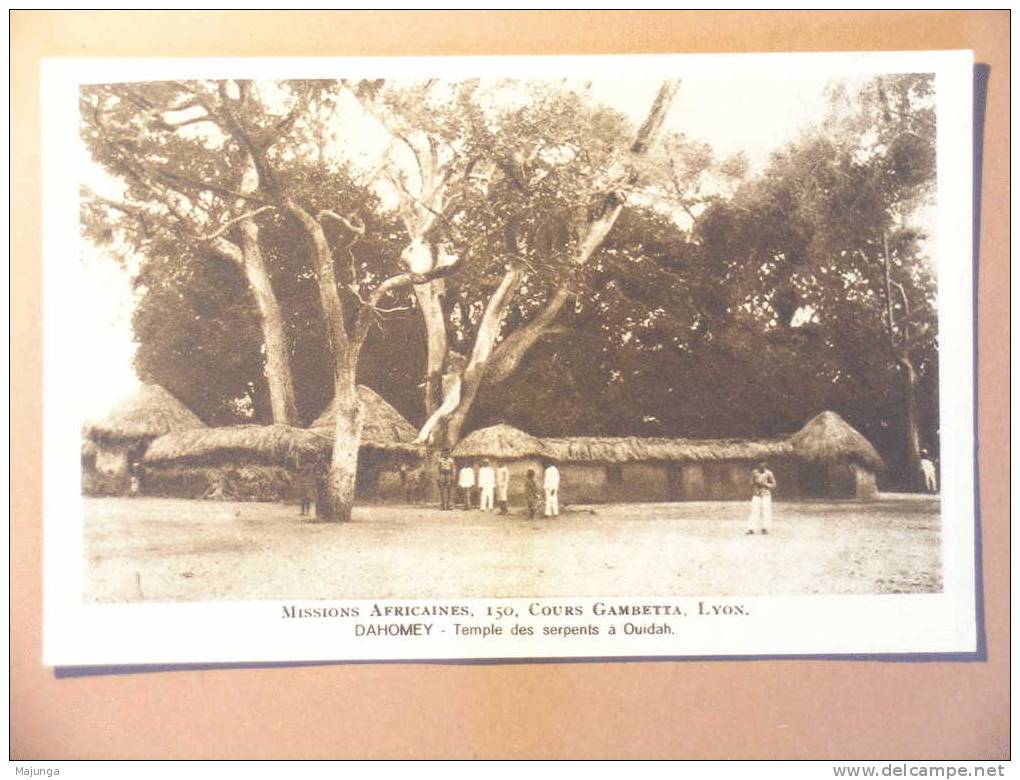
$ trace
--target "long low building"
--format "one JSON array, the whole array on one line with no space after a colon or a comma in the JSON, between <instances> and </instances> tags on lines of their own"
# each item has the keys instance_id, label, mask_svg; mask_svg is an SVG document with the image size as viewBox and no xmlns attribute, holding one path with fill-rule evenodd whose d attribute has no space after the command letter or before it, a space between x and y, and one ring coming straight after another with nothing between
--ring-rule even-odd
<instances>
[{"instance_id":1,"label":"long low building","mask_svg":"<svg viewBox=\"0 0 1020 780\"><path fill-rule=\"evenodd\" d=\"M750 471L764 460L778 479L777 498L800 497L868 499L876 493L876 475L885 465L869 441L834 412L816 414L802 429L786 437L754 440L584 436L541 439L502 423L466 435L452 452L460 465L478 466L485 460L507 464L511 472L510 501L521 503L529 469L540 485L545 462L556 462L561 474L561 500L572 504L645 501L744 500L750 495ZM258 500L288 499L311 474L323 472L332 450L333 408L328 408L306 429L278 425L208 428L164 389L147 385L104 420L85 427L82 454L85 492L126 492L130 463L143 462L141 492L157 495ZM417 430L372 389L358 387L364 426L356 491L361 500L404 500L405 483L422 473L429 482L436 475L425 471L425 449L415 442Z\"/></svg>"},{"instance_id":2,"label":"long low building","mask_svg":"<svg viewBox=\"0 0 1020 780\"><path fill-rule=\"evenodd\" d=\"M787 437L763 440L626 437L590 437L536 438L503 424L477 431L464 438L452 453L462 463L476 463L483 458L507 463L511 470L512 494L521 492L525 471L535 468L540 475L543 461L555 462L560 470L562 500L572 503L711 500L741 500L750 496L750 473L759 462L766 462L777 478L776 497L872 498L876 491L876 472L885 467L881 458L871 443L837 414L826 411L812 418L801 430Z\"/></svg>"},{"instance_id":3,"label":"long low building","mask_svg":"<svg viewBox=\"0 0 1020 780\"><path fill-rule=\"evenodd\" d=\"M144 450L143 492L149 494L193 498L273 501L294 499L303 481L314 481L315 475L324 473L332 451L334 411L331 404L307 429L281 425L246 425L180 430L155 438ZM356 493L361 500L395 499L404 496L400 475L400 463L420 464L423 453L422 448L414 442L417 430L376 392L365 386L358 386L363 425L361 447L359 451Z\"/></svg>"}]
</instances>

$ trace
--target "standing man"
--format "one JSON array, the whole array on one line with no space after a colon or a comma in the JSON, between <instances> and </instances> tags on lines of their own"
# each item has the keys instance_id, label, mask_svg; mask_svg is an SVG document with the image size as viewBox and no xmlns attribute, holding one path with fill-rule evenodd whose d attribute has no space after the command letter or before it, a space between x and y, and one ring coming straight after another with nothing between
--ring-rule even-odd
<instances>
[{"instance_id":1,"label":"standing man","mask_svg":"<svg viewBox=\"0 0 1020 780\"><path fill-rule=\"evenodd\" d=\"M753 535L757 529L762 534L768 534L771 527L771 496L777 485L774 475L768 468L766 462L762 462L752 472L752 495L750 512L746 534Z\"/></svg>"},{"instance_id":2,"label":"standing man","mask_svg":"<svg viewBox=\"0 0 1020 780\"><path fill-rule=\"evenodd\" d=\"M458 485L462 493L464 507L467 511L471 509L471 495L475 482L475 478L474 471L470 465L466 464L460 469L458 480Z\"/></svg>"},{"instance_id":3,"label":"standing man","mask_svg":"<svg viewBox=\"0 0 1020 780\"><path fill-rule=\"evenodd\" d=\"M500 508L500 515L508 515L508 501L509 479L510 477L509 470L505 462L500 462L499 468L496 471L496 498Z\"/></svg>"},{"instance_id":4,"label":"standing man","mask_svg":"<svg viewBox=\"0 0 1020 780\"><path fill-rule=\"evenodd\" d=\"M401 461L398 468L398 473L401 487L406 503L412 503L412 493L410 481L409 466L405 461Z\"/></svg>"},{"instance_id":5,"label":"standing man","mask_svg":"<svg viewBox=\"0 0 1020 780\"><path fill-rule=\"evenodd\" d=\"M300 516L310 516L312 504L316 496L317 487L313 468L309 464L298 459L295 464L295 470L297 474L296 483L300 501Z\"/></svg>"},{"instance_id":6,"label":"standing man","mask_svg":"<svg viewBox=\"0 0 1020 780\"><path fill-rule=\"evenodd\" d=\"M480 509L483 511L492 511L494 507L495 472L491 465L489 460L485 459L481 467L478 472L478 485L480 493Z\"/></svg>"},{"instance_id":7,"label":"standing man","mask_svg":"<svg viewBox=\"0 0 1020 780\"><path fill-rule=\"evenodd\" d=\"M129 463L128 471L129 477L129 493L131 497L137 497L140 493L140 478L141 466L139 462L134 460Z\"/></svg>"},{"instance_id":8,"label":"standing man","mask_svg":"<svg viewBox=\"0 0 1020 780\"><path fill-rule=\"evenodd\" d=\"M414 504L414 494L418 484L418 472L413 469L405 463L400 463L400 480L404 486L404 501L409 504Z\"/></svg>"},{"instance_id":9,"label":"standing man","mask_svg":"<svg viewBox=\"0 0 1020 780\"><path fill-rule=\"evenodd\" d=\"M927 450L922 450L920 464L920 468L924 481L926 492L933 493L937 492L936 468L929 456Z\"/></svg>"},{"instance_id":10,"label":"standing man","mask_svg":"<svg viewBox=\"0 0 1020 780\"><path fill-rule=\"evenodd\" d=\"M544 473L543 485L545 496L545 516L558 516L559 512L558 501L558 490L560 481L560 477L558 469L552 461L548 461Z\"/></svg>"},{"instance_id":11,"label":"standing man","mask_svg":"<svg viewBox=\"0 0 1020 780\"><path fill-rule=\"evenodd\" d=\"M437 465L438 473L438 483L441 505L441 509L444 511L452 510L452 491L454 479L455 463L450 454L449 449L443 449Z\"/></svg>"}]
</instances>

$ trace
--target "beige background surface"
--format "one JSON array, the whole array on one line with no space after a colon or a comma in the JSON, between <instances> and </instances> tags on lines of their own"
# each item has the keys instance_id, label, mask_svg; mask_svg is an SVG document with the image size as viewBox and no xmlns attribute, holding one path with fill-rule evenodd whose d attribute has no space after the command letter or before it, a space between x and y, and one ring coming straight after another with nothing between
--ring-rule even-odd
<instances>
[{"instance_id":1,"label":"beige background surface","mask_svg":"<svg viewBox=\"0 0 1020 780\"><path fill-rule=\"evenodd\" d=\"M1001 758L1008 756L1009 586L1008 436L1009 186L1008 172L1009 12L145 12L13 12L11 16L11 405L11 752L13 758L216 757L573 757ZM977 62L991 65L982 201L979 338L980 480L988 661L960 663L819 661L667 662L483 665L355 665L175 672L59 679L40 663L41 573L41 174L38 65L43 56L218 56L603 53L942 49L974 48Z\"/></svg>"}]
</instances>

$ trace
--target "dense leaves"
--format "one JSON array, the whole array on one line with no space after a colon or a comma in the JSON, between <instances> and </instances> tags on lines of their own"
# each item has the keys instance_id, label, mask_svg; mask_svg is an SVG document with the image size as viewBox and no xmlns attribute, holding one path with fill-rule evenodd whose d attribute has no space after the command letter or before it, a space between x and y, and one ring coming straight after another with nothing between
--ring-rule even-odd
<instances>
[{"instance_id":1,"label":"dense leaves","mask_svg":"<svg viewBox=\"0 0 1020 780\"><path fill-rule=\"evenodd\" d=\"M791 431L822 409L835 409L874 441L899 477L907 472L904 357L914 366L922 445L937 449L937 346L936 285L922 216L933 195L935 134L931 77L911 74L833 87L830 117L772 156L764 171L751 178L744 156L717 160L709 144L671 133L634 169L622 160L633 130L624 116L554 82L296 82L235 86L261 98L237 103L256 144L261 134L283 136L268 150L273 185L290 194L312 214L324 209L359 219L366 229L359 237L337 221L324 223L348 314L379 282L399 272L411 225L425 218L430 246L462 260L456 273L443 281L443 311L452 350L469 352L485 307L509 267L524 270L500 324L500 339L531 320L558 289L575 293L511 379L482 387L466 429L502 420L535 433L695 436L770 436ZM241 272L183 226L165 203L136 215L96 198L83 203L83 230L96 243L128 243L142 259L136 282L142 293L134 321L141 378L165 385L210 424L269 419L262 344L254 303ZM200 207L198 229L215 227L236 214L244 170L243 148L216 131L199 132L192 102L217 96L220 84L90 87L82 93L83 137L92 154L125 183L125 201L154 201L146 179L154 179ZM285 320L300 417L306 423L325 406L332 391L330 363L309 239L285 213L271 209L256 216L262 249ZM386 298L363 351L358 375L418 424L424 417L425 336L414 299L407 288ZM389 121L385 176L374 179L345 156L338 124L359 104ZM589 263L571 263L591 218L607 206L607 193L627 205ZM151 106L180 104L176 114L167 116ZM442 175L442 197L425 201ZM239 242L236 226L224 235Z\"/></svg>"}]
</instances>

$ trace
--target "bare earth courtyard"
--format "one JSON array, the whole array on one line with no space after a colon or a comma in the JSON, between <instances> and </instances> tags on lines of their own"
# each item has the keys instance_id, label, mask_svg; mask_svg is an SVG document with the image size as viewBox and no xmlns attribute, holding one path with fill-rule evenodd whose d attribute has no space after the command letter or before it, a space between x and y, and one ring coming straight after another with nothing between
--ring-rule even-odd
<instances>
[{"instance_id":1,"label":"bare earth courtyard","mask_svg":"<svg viewBox=\"0 0 1020 780\"><path fill-rule=\"evenodd\" d=\"M85 498L86 602L499 597L831 594L932 592L941 590L939 503L934 497L888 497L870 503L777 502L772 535L743 536L746 504L739 502L697 502L666 504L622 504L573 509L556 519L529 521L521 516L404 506L360 506L348 525L304 522L293 505L211 502L150 498Z\"/></svg>"}]
</instances>

